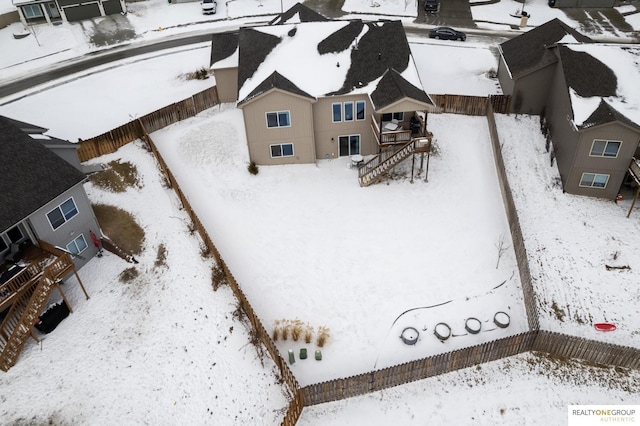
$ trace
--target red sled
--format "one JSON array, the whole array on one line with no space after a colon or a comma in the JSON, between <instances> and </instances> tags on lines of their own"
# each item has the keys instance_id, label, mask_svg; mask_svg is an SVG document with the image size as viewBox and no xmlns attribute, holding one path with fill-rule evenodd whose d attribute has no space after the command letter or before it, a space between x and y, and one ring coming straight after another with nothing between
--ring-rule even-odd
<instances>
[{"instance_id":1,"label":"red sled","mask_svg":"<svg viewBox=\"0 0 640 426\"><path fill-rule=\"evenodd\" d=\"M612 331L616 330L616 326L614 324L606 323L596 323L595 325L594 323L594 328L599 331Z\"/></svg>"}]
</instances>

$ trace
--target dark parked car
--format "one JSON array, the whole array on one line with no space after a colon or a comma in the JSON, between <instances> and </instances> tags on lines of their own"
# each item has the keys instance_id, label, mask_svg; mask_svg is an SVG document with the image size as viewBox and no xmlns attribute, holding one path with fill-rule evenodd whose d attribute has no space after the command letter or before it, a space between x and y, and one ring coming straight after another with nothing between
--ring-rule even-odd
<instances>
[{"instance_id":1,"label":"dark parked car","mask_svg":"<svg viewBox=\"0 0 640 426\"><path fill-rule=\"evenodd\" d=\"M430 38L450 40L457 40L466 41L466 35L462 32L453 29L448 27L438 27L430 30L429 35Z\"/></svg>"},{"instance_id":2,"label":"dark parked car","mask_svg":"<svg viewBox=\"0 0 640 426\"><path fill-rule=\"evenodd\" d=\"M437 13L439 10L439 0L425 0L424 10L427 12Z\"/></svg>"}]
</instances>

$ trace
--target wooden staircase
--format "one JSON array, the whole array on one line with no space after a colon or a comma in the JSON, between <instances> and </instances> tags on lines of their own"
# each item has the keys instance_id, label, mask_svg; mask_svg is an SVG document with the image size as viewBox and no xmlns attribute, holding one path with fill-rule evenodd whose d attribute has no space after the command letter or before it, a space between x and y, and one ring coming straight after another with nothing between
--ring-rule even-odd
<instances>
[{"instance_id":1,"label":"wooden staircase","mask_svg":"<svg viewBox=\"0 0 640 426\"><path fill-rule=\"evenodd\" d=\"M414 153L416 143L417 139L412 139L412 140L402 145L396 151L386 151L381 153L363 165L358 170L360 186L365 187L378 182L394 167Z\"/></svg>"},{"instance_id":2,"label":"wooden staircase","mask_svg":"<svg viewBox=\"0 0 640 426\"><path fill-rule=\"evenodd\" d=\"M75 268L70 256L64 253L46 266L42 266L36 262L29 265L18 274L0 287L0 311L8 310L0 326L0 369L6 372L15 364L29 336L34 336L32 331L48 300L54 285L58 286L60 280Z\"/></svg>"}]
</instances>

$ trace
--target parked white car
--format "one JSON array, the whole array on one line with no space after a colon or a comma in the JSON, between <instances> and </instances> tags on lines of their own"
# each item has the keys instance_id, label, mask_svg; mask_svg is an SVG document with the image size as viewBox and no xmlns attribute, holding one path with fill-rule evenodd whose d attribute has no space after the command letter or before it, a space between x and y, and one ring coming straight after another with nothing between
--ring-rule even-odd
<instances>
[{"instance_id":1,"label":"parked white car","mask_svg":"<svg viewBox=\"0 0 640 426\"><path fill-rule=\"evenodd\" d=\"M216 0L202 0L201 3L203 14L215 14L217 5Z\"/></svg>"}]
</instances>

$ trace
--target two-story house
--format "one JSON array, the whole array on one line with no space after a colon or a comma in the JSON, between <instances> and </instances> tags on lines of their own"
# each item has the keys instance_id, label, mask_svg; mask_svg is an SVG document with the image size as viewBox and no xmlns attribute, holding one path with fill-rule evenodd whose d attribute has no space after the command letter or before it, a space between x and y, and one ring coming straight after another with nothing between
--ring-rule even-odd
<instances>
[{"instance_id":1,"label":"two-story house","mask_svg":"<svg viewBox=\"0 0 640 426\"><path fill-rule=\"evenodd\" d=\"M328 21L316 14L288 13L290 20L278 19L275 25L241 28L238 32L214 35L212 41L211 67L214 71L220 98L224 102L236 102L243 113L249 152L251 161L264 165L302 163L311 163L317 160L359 155L372 155L408 142L417 134L424 134L427 113L439 111L423 88L401 22L388 20L366 23L360 20L342 21ZM298 10L305 6L295 5Z\"/></svg>"}]
</instances>

